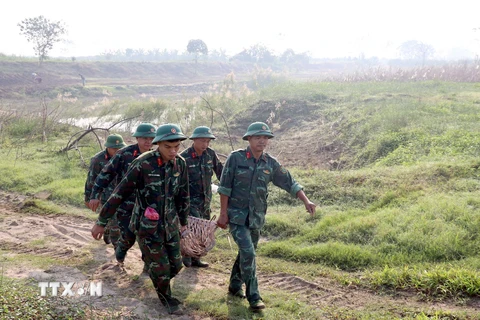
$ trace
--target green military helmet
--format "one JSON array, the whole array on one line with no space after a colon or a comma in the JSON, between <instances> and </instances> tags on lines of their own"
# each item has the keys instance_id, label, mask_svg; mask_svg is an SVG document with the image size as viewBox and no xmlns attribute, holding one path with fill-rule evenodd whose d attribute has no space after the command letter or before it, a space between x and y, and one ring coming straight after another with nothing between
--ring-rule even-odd
<instances>
[{"instance_id":1,"label":"green military helmet","mask_svg":"<svg viewBox=\"0 0 480 320\"><path fill-rule=\"evenodd\" d=\"M155 143L161 141L182 140L186 140L187 138L182 132L180 127L178 125L174 124L165 124L158 127L155 137L152 143Z\"/></svg>"},{"instance_id":2,"label":"green military helmet","mask_svg":"<svg viewBox=\"0 0 480 320\"><path fill-rule=\"evenodd\" d=\"M121 135L117 134L112 134L108 136L104 145L107 148L112 148L119 149L125 147L126 145Z\"/></svg>"},{"instance_id":3,"label":"green military helmet","mask_svg":"<svg viewBox=\"0 0 480 320\"><path fill-rule=\"evenodd\" d=\"M190 139L200 138L204 138L215 139L216 138L213 134L210 128L206 126L200 126L196 128L195 128L192 134L189 138Z\"/></svg>"},{"instance_id":4,"label":"green military helmet","mask_svg":"<svg viewBox=\"0 0 480 320\"><path fill-rule=\"evenodd\" d=\"M136 130L133 135L133 137L155 137L155 134L156 130L155 126L149 123L141 123L136 129Z\"/></svg>"},{"instance_id":5,"label":"green military helmet","mask_svg":"<svg viewBox=\"0 0 480 320\"><path fill-rule=\"evenodd\" d=\"M250 125L249 126L246 133L245 134L242 139L247 141L249 136L266 136L270 139L274 137L274 136L267 124L266 124L262 122L255 122Z\"/></svg>"}]
</instances>

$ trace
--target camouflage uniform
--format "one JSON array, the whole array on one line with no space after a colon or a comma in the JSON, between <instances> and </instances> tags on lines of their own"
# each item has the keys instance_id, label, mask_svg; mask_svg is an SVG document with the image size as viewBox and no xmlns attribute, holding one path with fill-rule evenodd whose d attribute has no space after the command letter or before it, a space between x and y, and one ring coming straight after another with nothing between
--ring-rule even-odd
<instances>
[{"instance_id":1,"label":"camouflage uniform","mask_svg":"<svg viewBox=\"0 0 480 320\"><path fill-rule=\"evenodd\" d=\"M86 181L85 186L85 190L84 194L86 204L91 198L92 190L96 179L99 174L111 158L108 153L106 149L94 155L91 159L89 170ZM109 221L106 229L109 229L109 241L116 247L117 243L121 236L116 215L114 215L113 218ZM114 180L101 192L100 199L101 205L103 205L111 194L116 184Z\"/></svg>"},{"instance_id":2,"label":"camouflage uniform","mask_svg":"<svg viewBox=\"0 0 480 320\"><path fill-rule=\"evenodd\" d=\"M210 220L210 216L211 212L210 205L212 197L212 188L211 190L212 177L214 173L219 181L220 179L223 168L223 166L214 150L209 147L202 155L198 156L193 146L181 152L181 155L186 161L188 172L190 196L190 215L196 217Z\"/></svg>"},{"instance_id":3,"label":"camouflage uniform","mask_svg":"<svg viewBox=\"0 0 480 320\"><path fill-rule=\"evenodd\" d=\"M96 178L92 192L91 199L99 199L101 194L109 185L113 181L115 181L116 186L126 173L132 161L138 157L141 153L137 143L126 147L118 151L107 164ZM121 237L119 240L116 250L116 257L121 263L125 257L127 251L135 244L136 238L135 234L128 228L135 202L135 195L131 194L129 198L124 198L122 203L115 212L110 215L99 215L99 225L106 226L108 221L116 214L121 233Z\"/></svg>"},{"instance_id":4,"label":"camouflage uniform","mask_svg":"<svg viewBox=\"0 0 480 320\"><path fill-rule=\"evenodd\" d=\"M122 204L133 196L136 200L129 228L136 233L145 263L149 269L149 274L160 299L163 303L171 297L170 281L182 268L180 245L179 224L186 225L190 205L188 183L188 175L184 159L178 156L174 160L164 163L158 151L150 151L143 154L131 164L130 168L102 209L99 218L100 222L113 215ZM155 209L160 216L160 220L149 220L143 215L148 206Z\"/></svg>"},{"instance_id":5,"label":"camouflage uniform","mask_svg":"<svg viewBox=\"0 0 480 320\"><path fill-rule=\"evenodd\" d=\"M237 257L231 272L229 292L234 293L240 291L244 282L246 286L246 296L250 303L261 300L259 292L256 271L255 253L260 235L260 229L264 226L267 207L267 201L268 193L267 186L271 181L275 185L285 190L295 197L302 188L291 176L289 172L274 158L264 152L256 162L249 147L247 149L234 151L227 158L222 175L218 192L229 197L227 211L229 222L230 231L239 249Z\"/></svg>"}]
</instances>

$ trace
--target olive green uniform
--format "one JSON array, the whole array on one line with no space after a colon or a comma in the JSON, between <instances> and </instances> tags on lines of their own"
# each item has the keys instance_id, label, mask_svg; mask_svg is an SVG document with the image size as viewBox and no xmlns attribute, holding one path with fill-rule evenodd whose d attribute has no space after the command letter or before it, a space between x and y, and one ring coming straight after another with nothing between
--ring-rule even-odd
<instances>
[{"instance_id":1,"label":"olive green uniform","mask_svg":"<svg viewBox=\"0 0 480 320\"><path fill-rule=\"evenodd\" d=\"M220 182L218 192L229 197L227 211L229 222L230 232L239 249L237 257L231 272L229 291L233 293L241 290L242 284L246 284L246 294L248 301L252 303L261 299L258 289L256 271L255 252L260 235L260 229L264 226L267 209L268 185L271 181L275 185L285 190L295 197L302 188L292 177L288 171L274 158L264 152L257 161L248 146L247 149L234 151L227 158Z\"/></svg>"},{"instance_id":2,"label":"olive green uniform","mask_svg":"<svg viewBox=\"0 0 480 320\"><path fill-rule=\"evenodd\" d=\"M196 217L210 220L211 210L210 206L212 197L212 190L211 186L213 173L214 173L219 181L220 179L223 168L223 166L214 150L208 147L201 155L197 154L193 146L192 146L182 152L181 155L186 161L188 172L190 196L190 215Z\"/></svg>"}]
</instances>

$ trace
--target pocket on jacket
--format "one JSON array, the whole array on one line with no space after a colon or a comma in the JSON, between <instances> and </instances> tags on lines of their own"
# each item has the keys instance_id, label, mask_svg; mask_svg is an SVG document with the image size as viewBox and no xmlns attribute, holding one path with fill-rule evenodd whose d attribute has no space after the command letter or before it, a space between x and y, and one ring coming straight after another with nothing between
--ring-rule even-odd
<instances>
[{"instance_id":1,"label":"pocket on jacket","mask_svg":"<svg viewBox=\"0 0 480 320\"><path fill-rule=\"evenodd\" d=\"M151 220L147 218L144 215L140 220L140 222L138 230L138 236L141 237L155 237L157 234L157 232L159 220Z\"/></svg>"}]
</instances>

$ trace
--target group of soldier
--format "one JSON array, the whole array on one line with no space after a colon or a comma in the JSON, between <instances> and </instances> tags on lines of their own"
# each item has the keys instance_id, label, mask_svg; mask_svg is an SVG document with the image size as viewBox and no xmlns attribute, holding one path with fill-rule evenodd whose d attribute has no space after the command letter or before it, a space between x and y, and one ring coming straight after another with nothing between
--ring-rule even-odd
<instances>
[{"instance_id":1,"label":"group of soldier","mask_svg":"<svg viewBox=\"0 0 480 320\"><path fill-rule=\"evenodd\" d=\"M99 216L90 233L97 241L103 237L107 244L112 243L115 248L115 256L118 263L123 264L128 250L137 242L141 250L144 270L150 277L160 300L170 314L181 310L182 302L172 296L170 281L184 267L209 267L197 257L181 256L180 237L187 230L188 216L211 220L212 178L214 173L219 180L220 216L216 222L218 227L225 229L229 227L231 235L238 247L238 253L231 272L228 294L234 297L247 299L252 310L257 311L265 308L257 283L255 252L265 219L268 193L267 186L270 182L303 201L306 209L312 216L315 212L315 204L310 201L303 191L303 187L297 183L285 168L265 151L269 141L274 136L267 124L260 122L253 122L243 137L249 143L246 148L231 152L223 166L215 151L209 147L210 142L216 138L209 127L203 126L195 128L190 137L185 136L178 125L169 123L156 127L149 123L140 123L133 135L138 143L126 146L121 135L111 135L107 137L104 150L92 157L90 168L85 187L85 203L95 213L98 208ZM180 153L181 142L190 138L194 143Z\"/></svg>"}]
</instances>

